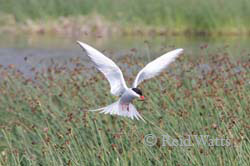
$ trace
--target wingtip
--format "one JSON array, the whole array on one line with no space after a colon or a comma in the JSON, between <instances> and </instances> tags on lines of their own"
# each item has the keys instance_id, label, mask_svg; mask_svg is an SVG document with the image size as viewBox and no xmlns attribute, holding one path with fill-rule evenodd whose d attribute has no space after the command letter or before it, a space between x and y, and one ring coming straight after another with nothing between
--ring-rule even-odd
<instances>
[{"instance_id":1,"label":"wingtip","mask_svg":"<svg viewBox=\"0 0 250 166\"><path fill-rule=\"evenodd\" d=\"M85 51L87 51L88 45L80 41L76 41L77 44Z\"/></svg>"},{"instance_id":2,"label":"wingtip","mask_svg":"<svg viewBox=\"0 0 250 166\"><path fill-rule=\"evenodd\" d=\"M77 45L78 43L82 49L83 48L85 51L90 50L94 50L92 49L94 48L89 45L80 41L77 41Z\"/></svg>"},{"instance_id":3,"label":"wingtip","mask_svg":"<svg viewBox=\"0 0 250 166\"><path fill-rule=\"evenodd\" d=\"M184 49L183 48L179 48L176 50L182 53L184 52Z\"/></svg>"},{"instance_id":4,"label":"wingtip","mask_svg":"<svg viewBox=\"0 0 250 166\"><path fill-rule=\"evenodd\" d=\"M184 49L183 48L179 48L174 51L176 52L178 56L182 55L184 53Z\"/></svg>"},{"instance_id":5,"label":"wingtip","mask_svg":"<svg viewBox=\"0 0 250 166\"><path fill-rule=\"evenodd\" d=\"M84 44L80 41L77 41L75 42L81 46Z\"/></svg>"}]
</instances>

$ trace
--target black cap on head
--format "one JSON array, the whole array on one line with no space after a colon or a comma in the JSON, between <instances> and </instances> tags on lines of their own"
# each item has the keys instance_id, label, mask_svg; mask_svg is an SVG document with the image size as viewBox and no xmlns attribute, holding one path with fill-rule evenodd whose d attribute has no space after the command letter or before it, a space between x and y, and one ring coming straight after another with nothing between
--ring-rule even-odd
<instances>
[{"instance_id":1,"label":"black cap on head","mask_svg":"<svg viewBox=\"0 0 250 166\"><path fill-rule=\"evenodd\" d=\"M132 88L132 90L141 96L142 96L142 91L140 89L136 88Z\"/></svg>"}]
</instances>

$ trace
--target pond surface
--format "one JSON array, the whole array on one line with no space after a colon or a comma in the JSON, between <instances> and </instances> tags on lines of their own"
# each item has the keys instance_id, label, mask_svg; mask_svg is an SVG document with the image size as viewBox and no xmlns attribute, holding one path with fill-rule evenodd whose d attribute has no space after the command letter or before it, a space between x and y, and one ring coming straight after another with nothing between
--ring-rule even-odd
<instances>
[{"instance_id":1,"label":"pond surface","mask_svg":"<svg viewBox=\"0 0 250 166\"><path fill-rule=\"evenodd\" d=\"M175 48L184 48L186 56L190 56L194 57L206 53L208 57L210 52L211 53L227 52L231 56L237 59L243 59L250 56L250 49L249 45L250 41L250 38L238 37L233 36L212 38L202 37L185 37L179 36L143 37L139 36L135 37L130 37L90 38L87 36L83 36L78 38L43 35L25 36L27 35L10 35L0 34L0 64L6 67L11 64L27 75L32 67L41 68L45 68L53 63L66 63L69 59L79 57L84 62L86 59L80 47L76 43L77 40L88 43L101 51L105 52L104 54L116 61L120 56L125 56L131 53L131 49L137 50L137 53L146 57L149 61L161 55L166 52Z\"/></svg>"}]
</instances>

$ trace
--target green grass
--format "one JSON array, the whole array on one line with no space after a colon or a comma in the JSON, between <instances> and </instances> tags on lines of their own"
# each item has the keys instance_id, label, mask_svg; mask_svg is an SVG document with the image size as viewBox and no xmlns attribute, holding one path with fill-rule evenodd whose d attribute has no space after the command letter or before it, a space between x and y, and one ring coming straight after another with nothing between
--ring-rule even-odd
<instances>
[{"instance_id":1,"label":"green grass","mask_svg":"<svg viewBox=\"0 0 250 166\"><path fill-rule=\"evenodd\" d=\"M56 19L62 16L92 15L94 13L101 15L105 18L119 24L132 28L136 25L147 26L154 28L163 27L170 31L201 32L207 32L212 33L216 31L219 32L239 33L244 32L248 33L250 24L249 22L250 16L250 0L209 0L211 1L199 0L150 0L145 1L143 0L126 0L128 1L120 0L73 0L69 1L59 0L45 0L41 1L37 0L0 0L0 9L1 13L10 14L19 22L23 22L28 19L41 20Z\"/></svg>"},{"instance_id":2,"label":"green grass","mask_svg":"<svg viewBox=\"0 0 250 166\"><path fill-rule=\"evenodd\" d=\"M0 69L1 76L0 89L0 165L23 165L47 165L51 166L66 165L185 165L240 165L245 166L250 165L250 145L249 141L250 135L249 113L250 73L249 56L244 59L233 60L222 50L218 53L210 52L206 48L202 48L195 59L190 55L185 55L171 65L169 70L157 78L146 82L140 85L146 98L145 102L134 101L134 103L147 123L140 121L133 121L127 118L100 114L95 112L87 112L85 111L107 105L118 99L109 94L109 85L100 73L90 78L88 74L90 69L77 59L73 59L69 64L77 64L74 68L65 68L61 65L53 65L45 72L37 72L35 80L27 79L12 66ZM209 135L213 138L224 138L230 140L231 146L227 147L214 147L204 146L180 147L162 146L161 134L167 134L174 138L180 138L186 135ZM125 56L118 61L122 64L129 64L134 74L138 72L138 66L146 63L145 57L140 52L131 52L131 56ZM154 134L160 138L155 146L150 147L144 144L144 137L148 134ZM202 72L199 68L199 64L209 64L212 70ZM133 77L124 72L129 83ZM127 67L123 66L121 70L126 71Z\"/></svg>"}]
</instances>

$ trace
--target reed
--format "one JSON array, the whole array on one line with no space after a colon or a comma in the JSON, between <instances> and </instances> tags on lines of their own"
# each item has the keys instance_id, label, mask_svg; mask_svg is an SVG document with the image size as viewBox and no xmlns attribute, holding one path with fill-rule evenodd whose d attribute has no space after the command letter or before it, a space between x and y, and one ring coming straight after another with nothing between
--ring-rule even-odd
<instances>
[{"instance_id":1,"label":"reed","mask_svg":"<svg viewBox=\"0 0 250 166\"><path fill-rule=\"evenodd\" d=\"M183 56L175 63L171 65L171 69L162 74L158 79L154 79L140 85L147 99L144 103L138 102L134 103L146 120L146 124L141 121L133 121L127 118L106 115L85 111L87 110L107 105L116 99L110 95L108 90L109 86L107 82L100 73L89 78L90 69L81 61L76 58L66 63L76 67L70 68L61 64L53 64L45 71L38 71L34 69L34 79L27 78L12 65L0 69L1 76L0 87L0 165L23 165L121 165L234 165L250 165L249 154L250 150L249 137L249 114L250 72L249 59L235 61L225 54L226 50L216 53L209 51L204 47L200 47L199 56L194 59L189 56ZM189 135L209 135L213 138L222 138L229 139L231 146L227 147L215 146L211 147L205 146L178 147L162 146L161 134L167 134L174 138L180 138ZM134 74L143 59L148 60L136 48L127 55L119 60L125 64L129 64ZM151 147L144 144L144 137L151 133L160 138L157 144ZM133 78L125 72L126 78ZM123 66L122 70L127 70L127 66ZM211 56L203 56L207 54Z\"/></svg>"}]
</instances>

